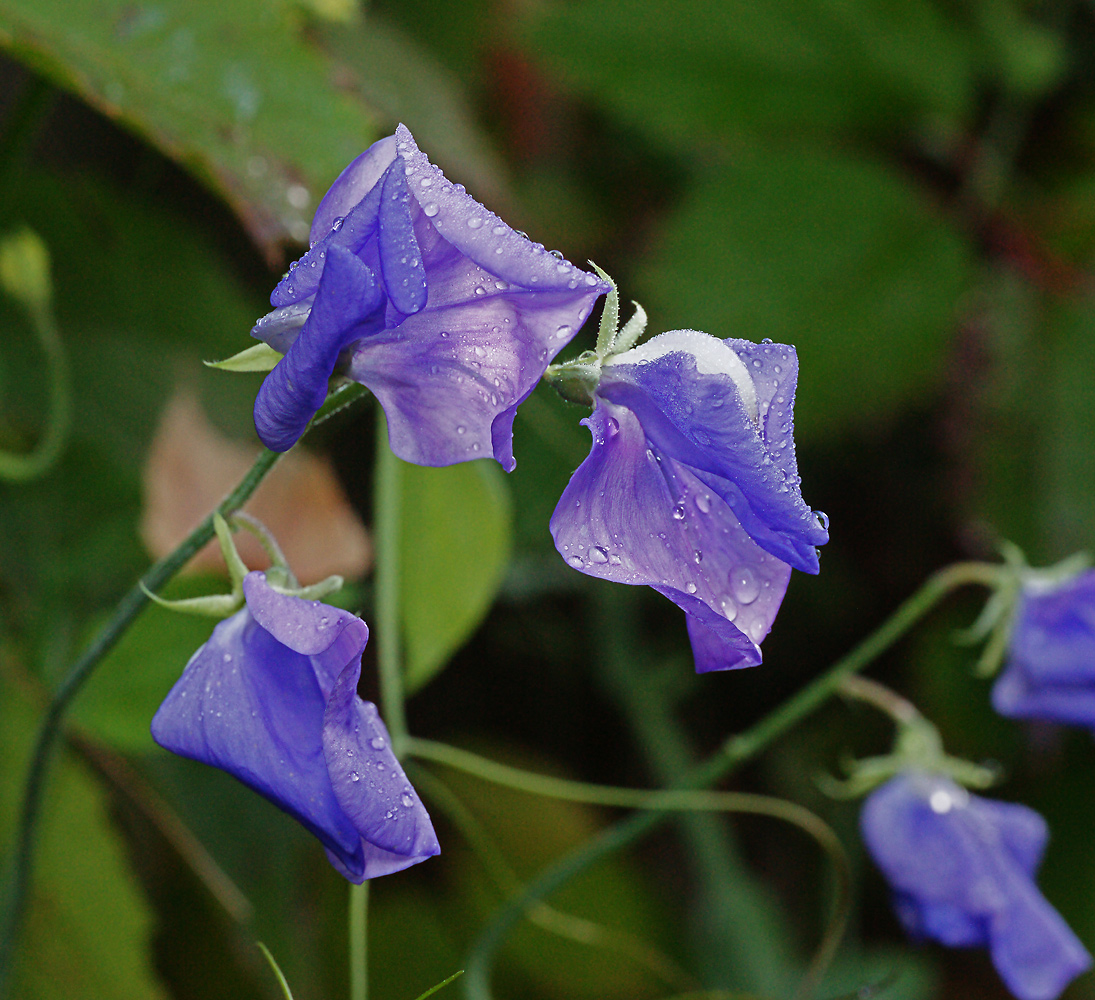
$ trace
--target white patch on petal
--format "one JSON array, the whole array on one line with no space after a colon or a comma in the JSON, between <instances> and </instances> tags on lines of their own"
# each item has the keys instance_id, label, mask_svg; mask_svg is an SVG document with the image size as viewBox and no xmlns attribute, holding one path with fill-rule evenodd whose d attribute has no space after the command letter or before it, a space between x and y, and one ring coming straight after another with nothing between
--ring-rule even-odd
<instances>
[{"instance_id":1,"label":"white patch on petal","mask_svg":"<svg viewBox=\"0 0 1095 1000\"><path fill-rule=\"evenodd\" d=\"M690 354L694 358L698 374L720 374L729 376L737 387L746 411L755 424L759 421L757 392L753 379L743 362L734 350L722 340L706 333L689 330L679 330L660 334L641 346L606 359L603 365L632 364L655 361L668 354L677 352Z\"/></svg>"}]
</instances>

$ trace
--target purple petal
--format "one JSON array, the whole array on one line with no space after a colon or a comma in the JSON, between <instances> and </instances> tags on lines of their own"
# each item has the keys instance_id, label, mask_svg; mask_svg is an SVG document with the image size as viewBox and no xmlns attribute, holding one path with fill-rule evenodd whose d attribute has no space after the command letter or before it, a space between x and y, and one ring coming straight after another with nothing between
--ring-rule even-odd
<instances>
[{"instance_id":1,"label":"purple petal","mask_svg":"<svg viewBox=\"0 0 1095 1000\"><path fill-rule=\"evenodd\" d=\"M1095 686L1095 571L1089 571L1061 585L1043 591L1027 588L1022 595L1009 645L1009 658L1020 665L1032 684L1039 687L1044 685Z\"/></svg>"},{"instance_id":2,"label":"purple petal","mask_svg":"<svg viewBox=\"0 0 1095 1000\"><path fill-rule=\"evenodd\" d=\"M356 689L360 668L360 659L343 670L328 703L323 728L324 751L335 794L343 810L365 841L361 871L345 871L346 876L356 882L402 869L438 854L440 849L429 817L391 749L389 736L374 705L359 698Z\"/></svg>"},{"instance_id":3,"label":"purple petal","mask_svg":"<svg viewBox=\"0 0 1095 1000\"><path fill-rule=\"evenodd\" d=\"M378 247L382 279L391 304L403 314L415 314L427 304L426 275L409 207L410 198L405 171L396 168L388 170L382 187L379 216Z\"/></svg>"},{"instance_id":4,"label":"purple petal","mask_svg":"<svg viewBox=\"0 0 1095 1000\"><path fill-rule=\"evenodd\" d=\"M592 576L623 583L651 585L684 609L719 640L716 644L701 631L692 631L697 643L698 670L745 666L748 659L761 660L756 644L768 633L789 581L790 567L759 548L742 528L728 505L674 458L656 452L634 412L598 399L593 414L585 422L593 434L593 449L571 479L551 519L551 531L557 548L570 565Z\"/></svg>"},{"instance_id":5,"label":"purple petal","mask_svg":"<svg viewBox=\"0 0 1095 1000\"><path fill-rule=\"evenodd\" d=\"M396 165L392 163L381 179L349 213L344 219L337 220L332 230L295 262L271 295L271 305L285 307L295 304L309 304L319 285L329 249L337 246L358 256L374 270L378 269L379 260L375 252L363 252L369 239L377 231L383 180Z\"/></svg>"},{"instance_id":6,"label":"purple petal","mask_svg":"<svg viewBox=\"0 0 1095 1000\"><path fill-rule=\"evenodd\" d=\"M400 124L395 133L398 152L406 166L407 185L430 224L444 240L462 255L476 262L501 281L539 291L574 291L599 295L608 292L608 286L595 277L552 255L517 232L467 194L462 185L453 185L419 149L409 130Z\"/></svg>"},{"instance_id":7,"label":"purple petal","mask_svg":"<svg viewBox=\"0 0 1095 1000\"><path fill-rule=\"evenodd\" d=\"M596 296L577 297L570 293L531 294L509 291L477 295L469 288L469 300L439 306L431 294L430 305L392 330L366 338L357 345L349 367L351 377L368 387L381 402L388 420L391 448L402 459L421 465L440 466L492 455L508 470L512 470L512 420L516 408L536 386L548 362L586 318Z\"/></svg>"},{"instance_id":8,"label":"purple petal","mask_svg":"<svg viewBox=\"0 0 1095 1000\"><path fill-rule=\"evenodd\" d=\"M1014 661L998 677L992 689L991 700L994 709L1002 715L1012 718L1035 718L1095 728L1095 687L1061 685L1040 687L1035 685Z\"/></svg>"},{"instance_id":9,"label":"purple petal","mask_svg":"<svg viewBox=\"0 0 1095 1000\"><path fill-rule=\"evenodd\" d=\"M336 220L348 216L353 208L375 187L380 178L396 158L396 136L388 136L376 142L354 160L344 169L319 204L313 220L310 236L310 243L315 244L324 238L331 230Z\"/></svg>"},{"instance_id":10,"label":"purple petal","mask_svg":"<svg viewBox=\"0 0 1095 1000\"><path fill-rule=\"evenodd\" d=\"M991 921L989 946L994 965L1010 991L1020 1000L1055 1000L1072 979L1091 968L1092 960L1086 949L1061 917L1027 878L1016 878L1011 882L1009 906Z\"/></svg>"},{"instance_id":11,"label":"purple petal","mask_svg":"<svg viewBox=\"0 0 1095 1000\"><path fill-rule=\"evenodd\" d=\"M987 944L989 940L987 922L983 917L971 917L960 908L950 903L920 903L910 896L898 893L894 903L895 910L909 934L915 938L929 938L951 947L970 947Z\"/></svg>"},{"instance_id":12,"label":"purple petal","mask_svg":"<svg viewBox=\"0 0 1095 1000\"><path fill-rule=\"evenodd\" d=\"M342 248L331 246L316 298L307 321L286 354L263 382L256 399L254 417L259 436L265 445L275 451L286 451L295 444L326 397L328 382L342 349L362 332L360 325L381 303L381 293L369 268Z\"/></svg>"},{"instance_id":13,"label":"purple petal","mask_svg":"<svg viewBox=\"0 0 1095 1000\"><path fill-rule=\"evenodd\" d=\"M760 392L752 373L764 371L759 358L751 357L749 369L727 344L697 331L672 331L617 357L604 367L597 395L635 411L646 433L661 454L670 455L693 468L704 482L734 508L743 527L762 548L803 571L818 572L816 546L826 543L829 535L802 499L793 454L787 455L791 429L788 415L797 369L791 362L790 348L764 344L785 353L772 354L770 378L763 378ZM765 436L774 401L779 399L777 433L771 441ZM787 370L777 376L774 370L779 359L787 362Z\"/></svg>"},{"instance_id":14,"label":"purple petal","mask_svg":"<svg viewBox=\"0 0 1095 1000\"><path fill-rule=\"evenodd\" d=\"M272 348L282 354L287 352L307 320L312 307L312 299L276 308L259 319L250 333L253 337L264 342Z\"/></svg>"},{"instance_id":15,"label":"purple petal","mask_svg":"<svg viewBox=\"0 0 1095 1000\"><path fill-rule=\"evenodd\" d=\"M327 768L321 737L326 703L310 659L283 646L244 609L217 625L209 641L196 652L152 720L152 734L157 743L173 752L225 770L297 819L333 852L350 860L360 852L360 837L336 799Z\"/></svg>"}]
</instances>

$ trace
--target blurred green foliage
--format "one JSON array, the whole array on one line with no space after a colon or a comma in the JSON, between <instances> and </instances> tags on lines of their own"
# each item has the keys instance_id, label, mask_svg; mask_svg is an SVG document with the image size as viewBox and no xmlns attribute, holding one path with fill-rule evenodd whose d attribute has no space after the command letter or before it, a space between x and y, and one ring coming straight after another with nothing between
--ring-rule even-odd
<instances>
[{"instance_id":1,"label":"blurred green foliage","mask_svg":"<svg viewBox=\"0 0 1095 1000\"><path fill-rule=\"evenodd\" d=\"M589 444L580 409L538 390L518 413L514 475L478 462L448 470L405 469L402 594L412 730L564 774L636 785L663 781L780 702L870 629L929 572L955 557L988 557L1004 537L1046 562L1095 543L1095 208L1095 6L1062 0L701 0L377 0L373 2L0 0L0 233L31 226L52 255L56 317L73 374L73 427L61 462L38 481L0 489L0 847L8 845L23 761L41 700L147 560L137 536L143 462L163 404L177 384L194 386L220 429L246 438L256 379L204 371L198 362L239 350L322 192L351 158L402 119L452 178L571 260L596 259L649 311L652 332L681 327L796 344L802 368L797 407L805 495L834 525L820 579L795 579L758 670L693 678L681 616L654 593L633 593L623 639L597 618L598 597L556 557L546 526L556 499ZM345 995L344 885L294 822L221 774L159 752L146 734L149 716L211 625L151 608L100 669L74 707L77 744L129 762L109 780L67 749L53 775L19 987L25 997L274 997L276 988L249 941L261 936L279 960L298 998ZM500 997L652 998L700 986L785 996L821 930L825 883L815 847L765 821L684 823L579 879L551 903L561 911L628 933L632 950L575 942L527 925L506 945L496 986ZM952 632L976 615L976 600L959 599L877 667L939 724L952 752L1001 760L1010 777L999 793L1042 809L1054 830L1043 885L1090 947L1095 945L1095 866L1089 789L1095 757L1088 735L1013 724L995 717ZM425 792L445 846L441 858L373 886L371 941L374 997L407 1000L453 972L506 893L452 810ZM818 995L836 996L876 982L887 998L1005 997L984 954L905 950L879 878L857 852L858 908L851 937ZM816 809L858 853L854 805L824 800L812 780L846 754L884 750L886 727L832 705L739 778L740 786L785 795ZM527 879L606 823L606 816L439 774L518 879ZM28 450L40 437L48 394L33 333L17 305L0 296L0 449ZM334 460L355 508L370 508L372 417L363 406L310 436ZM373 601L368 579L347 596L368 621ZM228 884L254 909L225 910ZM370 650L362 693L376 696ZM222 585L207 579L180 584L177 593ZM1095 997L1089 975L1068 996Z\"/></svg>"}]
</instances>

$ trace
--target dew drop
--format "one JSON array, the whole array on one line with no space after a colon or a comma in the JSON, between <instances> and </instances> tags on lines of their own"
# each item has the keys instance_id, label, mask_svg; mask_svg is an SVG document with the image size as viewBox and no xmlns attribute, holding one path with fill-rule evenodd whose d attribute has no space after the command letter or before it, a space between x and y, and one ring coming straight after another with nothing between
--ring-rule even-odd
<instances>
[{"instance_id":1,"label":"dew drop","mask_svg":"<svg viewBox=\"0 0 1095 1000\"><path fill-rule=\"evenodd\" d=\"M748 567L742 567L732 573L730 581L732 591L735 597L741 604L748 605L755 601L759 595L760 587L754 572Z\"/></svg>"},{"instance_id":2,"label":"dew drop","mask_svg":"<svg viewBox=\"0 0 1095 1000\"><path fill-rule=\"evenodd\" d=\"M462 435L466 433L466 426L462 425L459 425L455 428L458 434Z\"/></svg>"},{"instance_id":3,"label":"dew drop","mask_svg":"<svg viewBox=\"0 0 1095 1000\"><path fill-rule=\"evenodd\" d=\"M689 594L695 594L697 591L697 584L690 582L686 585L686 589Z\"/></svg>"},{"instance_id":4,"label":"dew drop","mask_svg":"<svg viewBox=\"0 0 1095 1000\"><path fill-rule=\"evenodd\" d=\"M762 345L768 345L773 343L774 341L770 338L764 338L761 342Z\"/></svg>"},{"instance_id":5,"label":"dew drop","mask_svg":"<svg viewBox=\"0 0 1095 1000\"><path fill-rule=\"evenodd\" d=\"M556 331L556 339L565 339L571 335L572 331L572 327L568 325L561 325Z\"/></svg>"},{"instance_id":6,"label":"dew drop","mask_svg":"<svg viewBox=\"0 0 1095 1000\"><path fill-rule=\"evenodd\" d=\"M467 227L474 230L479 229L482 225L482 219L478 217L472 217L467 220Z\"/></svg>"},{"instance_id":7,"label":"dew drop","mask_svg":"<svg viewBox=\"0 0 1095 1000\"><path fill-rule=\"evenodd\" d=\"M355 771L350 772L350 777L351 781L357 783L360 779L360 774Z\"/></svg>"},{"instance_id":8,"label":"dew drop","mask_svg":"<svg viewBox=\"0 0 1095 1000\"><path fill-rule=\"evenodd\" d=\"M439 204L431 202L423 206L423 213L428 217L435 217L439 212Z\"/></svg>"},{"instance_id":9,"label":"dew drop","mask_svg":"<svg viewBox=\"0 0 1095 1000\"><path fill-rule=\"evenodd\" d=\"M421 188L427 188L431 187L433 183L433 179L429 177L424 177L419 181Z\"/></svg>"},{"instance_id":10,"label":"dew drop","mask_svg":"<svg viewBox=\"0 0 1095 1000\"><path fill-rule=\"evenodd\" d=\"M829 525L829 517L824 511L815 511L813 512L824 530L828 531Z\"/></svg>"},{"instance_id":11,"label":"dew drop","mask_svg":"<svg viewBox=\"0 0 1095 1000\"><path fill-rule=\"evenodd\" d=\"M400 799L401 804L406 808L410 808L414 803L412 796L408 792L404 791L401 796Z\"/></svg>"},{"instance_id":12,"label":"dew drop","mask_svg":"<svg viewBox=\"0 0 1095 1000\"><path fill-rule=\"evenodd\" d=\"M590 552L590 559L593 563L604 564L608 562L608 554L606 549L602 547L593 547Z\"/></svg>"},{"instance_id":13,"label":"dew drop","mask_svg":"<svg viewBox=\"0 0 1095 1000\"><path fill-rule=\"evenodd\" d=\"M382 750L386 745L384 738L377 735L370 740L370 746L375 750Z\"/></svg>"},{"instance_id":14,"label":"dew drop","mask_svg":"<svg viewBox=\"0 0 1095 1000\"><path fill-rule=\"evenodd\" d=\"M338 217L334 219L331 229L334 233L340 231L343 226L345 221L345 217Z\"/></svg>"},{"instance_id":15,"label":"dew drop","mask_svg":"<svg viewBox=\"0 0 1095 1000\"><path fill-rule=\"evenodd\" d=\"M485 348L480 345L476 345L474 348L474 352L476 356L481 358L486 356L486 352Z\"/></svg>"},{"instance_id":16,"label":"dew drop","mask_svg":"<svg viewBox=\"0 0 1095 1000\"><path fill-rule=\"evenodd\" d=\"M548 252L554 257L560 261L564 259L564 255L560 251L556 250L552 250Z\"/></svg>"},{"instance_id":17,"label":"dew drop","mask_svg":"<svg viewBox=\"0 0 1095 1000\"><path fill-rule=\"evenodd\" d=\"M710 512L711 506L711 499L709 495L704 493L698 493L694 498L695 505L700 512L705 514Z\"/></svg>"},{"instance_id":18,"label":"dew drop","mask_svg":"<svg viewBox=\"0 0 1095 1000\"><path fill-rule=\"evenodd\" d=\"M492 232L493 235L498 236L505 234L506 230L506 226L502 225L497 225L493 227Z\"/></svg>"},{"instance_id":19,"label":"dew drop","mask_svg":"<svg viewBox=\"0 0 1095 1000\"><path fill-rule=\"evenodd\" d=\"M677 520L683 520L685 517L685 507L683 503L679 503L673 507L673 517Z\"/></svg>"}]
</instances>

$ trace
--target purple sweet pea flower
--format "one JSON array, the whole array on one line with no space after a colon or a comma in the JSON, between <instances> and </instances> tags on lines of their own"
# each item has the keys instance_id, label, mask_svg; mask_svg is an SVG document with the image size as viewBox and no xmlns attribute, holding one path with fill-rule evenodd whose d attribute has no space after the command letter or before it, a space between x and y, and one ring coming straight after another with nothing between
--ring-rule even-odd
<instances>
[{"instance_id":1,"label":"purple sweet pea flower","mask_svg":"<svg viewBox=\"0 0 1095 1000\"><path fill-rule=\"evenodd\" d=\"M1007 663L992 690L992 702L997 711L1008 717L1038 718L1095 727L1095 571L1088 571L1061 584L1032 584L1025 587L1020 597L1010 638Z\"/></svg>"},{"instance_id":2,"label":"purple sweet pea flower","mask_svg":"<svg viewBox=\"0 0 1095 1000\"><path fill-rule=\"evenodd\" d=\"M369 630L362 620L343 610L274 591L261 572L251 572L242 581L247 606L217 625L210 639L196 652L152 720L152 737L167 750L225 770L298 820L322 842L334 867L353 883L404 869L440 852L430 819L391 750L388 733L374 705L359 698L356 689Z\"/></svg>"},{"instance_id":3,"label":"purple sweet pea flower","mask_svg":"<svg viewBox=\"0 0 1095 1000\"><path fill-rule=\"evenodd\" d=\"M798 361L793 347L720 339L695 331L673 331L653 338L644 345L608 358L601 368L592 414L585 422L594 436L591 453L572 477L550 520L556 546L570 565L590 575L622 583L650 585L684 609L698 672L760 664L759 644L770 629L785 592L792 567L816 574L819 568L816 546L826 543L829 533L801 498L792 431L792 416Z\"/></svg>"},{"instance_id":4,"label":"purple sweet pea flower","mask_svg":"<svg viewBox=\"0 0 1095 1000\"><path fill-rule=\"evenodd\" d=\"M492 455L509 471L513 469L512 424L517 407L530 394L554 356L570 341L609 286L516 232L446 178L418 148L410 132L401 124L394 135L378 141L346 168L318 206L311 230L311 246L271 294L275 309L259 321L252 334L285 355L262 385L255 404L256 429L266 446L282 452L294 444L325 397L328 379L338 367L375 393L386 413L392 450L403 459L420 465L441 466Z\"/></svg>"},{"instance_id":5,"label":"purple sweet pea flower","mask_svg":"<svg viewBox=\"0 0 1095 1000\"><path fill-rule=\"evenodd\" d=\"M1092 966L1091 956L1033 882L1048 836L1043 817L1024 806L975 797L946 777L921 773L903 773L876 790L865 801L860 825L867 848L894 890L897 915L911 936L930 938L952 947L987 946L996 968L1010 991L1021 1000L1054 1000L1071 980Z\"/></svg>"}]
</instances>

